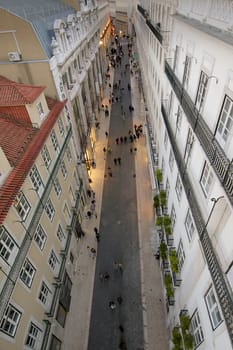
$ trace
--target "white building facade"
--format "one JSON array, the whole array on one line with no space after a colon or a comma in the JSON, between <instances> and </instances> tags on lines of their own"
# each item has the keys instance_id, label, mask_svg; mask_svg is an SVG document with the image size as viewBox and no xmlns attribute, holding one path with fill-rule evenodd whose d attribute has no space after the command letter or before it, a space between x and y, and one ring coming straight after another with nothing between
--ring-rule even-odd
<instances>
[{"instance_id":1,"label":"white building facade","mask_svg":"<svg viewBox=\"0 0 233 350\"><path fill-rule=\"evenodd\" d=\"M232 5L230 1L209 1L205 4L201 1L151 1L146 3L142 2L137 6L135 22L136 40L140 66L144 97L147 107L148 147L151 163L152 184L156 184L154 202L158 232L161 271L164 282L164 294L167 302L168 322L171 333L171 348L228 349L232 349L233 339L232 259L233 243L231 228L233 222L232 203L233 195L232 154L233 150L232 129L233 119L232 68L233 39L232 30Z\"/></svg>"}]
</instances>

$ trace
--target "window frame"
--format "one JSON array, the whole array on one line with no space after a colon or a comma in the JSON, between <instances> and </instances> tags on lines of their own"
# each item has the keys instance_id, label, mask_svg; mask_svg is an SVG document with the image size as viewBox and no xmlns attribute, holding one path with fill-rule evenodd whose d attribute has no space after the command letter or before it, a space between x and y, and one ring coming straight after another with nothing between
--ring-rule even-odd
<instances>
[{"instance_id":1,"label":"window frame","mask_svg":"<svg viewBox=\"0 0 233 350\"><path fill-rule=\"evenodd\" d=\"M60 262L54 250L55 249L51 249L50 254L49 252L48 263L52 271L56 273L57 270L59 265L60 265Z\"/></svg>"},{"instance_id":2,"label":"window frame","mask_svg":"<svg viewBox=\"0 0 233 350\"><path fill-rule=\"evenodd\" d=\"M34 239L34 240L41 251L43 250L47 239L47 236L42 226L40 225L42 224L38 224L35 232ZM41 239L41 232L44 236L45 237ZM36 240L37 236L40 239ZM41 244L39 243L40 241L41 243Z\"/></svg>"},{"instance_id":3,"label":"window frame","mask_svg":"<svg viewBox=\"0 0 233 350\"><path fill-rule=\"evenodd\" d=\"M50 134L51 143L52 143L54 150L58 155L60 148L57 137L55 131L56 130L52 130Z\"/></svg>"},{"instance_id":4,"label":"window frame","mask_svg":"<svg viewBox=\"0 0 233 350\"><path fill-rule=\"evenodd\" d=\"M44 185L42 179L38 170L35 164L34 164L31 169L29 173L29 177L33 186L33 188L37 191L35 192L41 193L44 187Z\"/></svg>"},{"instance_id":5,"label":"window frame","mask_svg":"<svg viewBox=\"0 0 233 350\"><path fill-rule=\"evenodd\" d=\"M31 209L29 202L23 192L24 191L19 191L15 198L14 203L14 207L16 210L18 214L22 220L23 221L25 221Z\"/></svg>"},{"instance_id":6,"label":"window frame","mask_svg":"<svg viewBox=\"0 0 233 350\"><path fill-rule=\"evenodd\" d=\"M201 177L199 183L200 181L200 185L205 196L206 197L207 197L209 193L213 183L214 179L214 174L210 165L206 160L205 162L202 171Z\"/></svg>"},{"instance_id":7,"label":"window frame","mask_svg":"<svg viewBox=\"0 0 233 350\"><path fill-rule=\"evenodd\" d=\"M191 242L191 241L193 238L195 231L195 226L194 222L190 208L189 207L185 218L185 227L189 242ZM194 229L190 230L191 226Z\"/></svg>"},{"instance_id":8,"label":"window frame","mask_svg":"<svg viewBox=\"0 0 233 350\"><path fill-rule=\"evenodd\" d=\"M61 172L64 179L68 178L67 177L67 173L68 175L67 169L65 163L64 159L63 161L62 159L60 166Z\"/></svg>"},{"instance_id":9,"label":"window frame","mask_svg":"<svg viewBox=\"0 0 233 350\"><path fill-rule=\"evenodd\" d=\"M203 71L202 70L200 75L197 92L195 101L195 105L199 113L202 111L204 102L206 96L208 81L208 75Z\"/></svg>"},{"instance_id":10,"label":"window frame","mask_svg":"<svg viewBox=\"0 0 233 350\"><path fill-rule=\"evenodd\" d=\"M44 145L41 151L41 155L45 165L48 170L50 166L52 161L50 154L46 145Z\"/></svg>"},{"instance_id":11,"label":"window frame","mask_svg":"<svg viewBox=\"0 0 233 350\"><path fill-rule=\"evenodd\" d=\"M9 265L11 265L11 260L12 262L14 257L16 254L17 249L18 251L18 246L13 238L3 225L0 225L0 257ZM10 244L10 248L9 246Z\"/></svg>"},{"instance_id":12,"label":"window frame","mask_svg":"<svg viewBox=\"0 0 233 350\"><path fill-rule=\"evenodd\" d=\"M55 208L50 198L49 197L46 203L45 208L44 207L47 216L50 221L51 222L52 222L55 215Z\"/></svg>"},{"instance_id":13,"label":"window frame","mask_svg":"<svg viewBox=\"0 0 233 350\"><path fill-rule=\"evenodd\" d=\"M192 333L194 339L195 347L197 347L204 341L204 337L203 330L201 324L200 317L197 309L196 309L193 314L190 321L190 326Z\"/></svg>"},{"instance_id":14,"label":"window frame","mask_svg":"<svg viewBox=\"0 0 233 350\"><path fill-rule=\"evenodd\" d=\"M182 239L180 239L177 250L177 254L178 262L179 271L181 271L183 267L185 260L186 257L184 248L183 244Z\"/></svg>"},{"instance_id":15,"label":"window frame","mask_svg":"<svg viewBox=\"0 0 233 350\"><path fill-rule=\"evenodd\" d=\"M174 159L175 161L174 156L174 154L172 148L170 149L169 160L169 166L172 173L174 166Z\"/></svg>"},{"instance_id":16,"label":"window frame","mask_svg":"<svg viewBox=\"0 0 233 350\"><path fill-rule=\"evenodd\" d=\"M175 188L178 200L179 202L181 199L181 198L183 190L183 186L180 175L179 174L178 172L177 177Z\"/></svg>"},{"instance_id":17,"label":"window frame","mask_svg":"<svg viewBox=\"0 0 233 350\"><path fill-rule=\"evenodd\" d=\"M213 286L210 286L210 287L204 297L206 306L210 321L212 329L215 330L223 321L223 320L219 306L217 300ZM215 305L213 311L213 305L212 307L209 303L210 300L208 296L211 292L212 293L212 297L214 297ZM213 312L214 311L214 312L215 317L217 314L221 317L220 318L217 324L214 323ZM215 311L217 308L217 313Z\"/></svg>"},{"instance_id":18,"label":"window frame","mask_svg":"<svg viewBox=\"0 0 233 350\"><path fill-rule=\"evenodd\" d=\"M54 190L58 198L60 198L62 191L62 190L58 177L56 177L54 181L53 180Z\"/></svg>"},{"instance_id":19,"label":"window frame","mask_svg":"<svg viewBox=\"0 0 233 350\"><path fill-rule=\"evenodd\" d=\"M34 322L30 322L27 333L25 340L25 346L30 349L39 349L39 347L37 346L41 345L42 336L43 332ZM37 334L35 337L34 331L32 332L33 327L37 332ZM30 344L28 344L28 341L30 341Z\"/></svg>"},{"instance_id":20,"label":"window frame","mask_svg":"<svg viewBox=\"0 0 233 350\"><path fill-rule=\"evenodd\" d=\"M227 142L232 129L233 123L233 116L231 117L230 113L233 109L233 100L227 95L225 95L222 106L220 115L219 116L218 122L216 130L216 135L219 140L220 138L220 142L222 146L224 146L226 142ZM225 106L228 101L229 101L230 105L229 104L229 108L227 111ZM230 119L230 125L228 128L227 126L229 122ZM219 130L221 126L222 130L220 132ZM225 121L223 120L225 117Z\"/></svg>"},{"instance_id":21,"label":"window frame","mask_svg":"<svg viewBox=\"0 0 233 350\"><path fill-rule=\"evenodd\" d=\"M36 106L40 119L43 120L45 116L45 114L42 102L40 100L36 105Z\"/></svg>"},{"instance_id":22,"label":"window frame","mask_svg":"<svg viewBox=\"0 0 233 350\"><path fill-rule=\"evenodd\" d=\"M3 317L0 322L0 328L2 332L13 338L15 337L20 320L21 316L22 316L22 312L21 312L14 306L10 303L9 303L6 309ZM15 313L17 313L17 321L15 322L9 322L9 318L8 317L12 310L14 310ZM11 326L13 325L13 332L9 333L10 332L3 328L3 324L5 327L7 322L11 325L10 328L12 328Z\"/></svg>"},{"instance_id":23,"label":"window frame","mask_svg":"<svg viewBox=\"0 0 233 350\"><path fill-rule=\"evenodd\" d=\"M48 307L50 305L52 297L52 292L50 288L48 286L44 281L42 281L39 292L38 297L38 299L44 307ZM44 287L44 291L43 289Z\"/></svg>"},{"instance_id":24,"label":"window frame","mask_svg":"<svg viewBox=\"0 0 233 350\"><path fill-rule=\"evenodd\" d=\"M20 277L19 275L20 280L24 283L24 285L30 289L32 285L34 277L36 273L36 269L29 259L27 258L26 258L20 271ZM31 272L27 271L28 267L30 268Z\"/></svg>"}]
</instances>

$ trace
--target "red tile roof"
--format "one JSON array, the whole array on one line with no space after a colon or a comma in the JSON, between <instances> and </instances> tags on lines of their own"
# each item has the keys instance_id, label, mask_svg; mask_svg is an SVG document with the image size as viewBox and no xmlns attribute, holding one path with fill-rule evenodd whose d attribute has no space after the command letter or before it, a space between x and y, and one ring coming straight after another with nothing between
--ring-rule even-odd
<instances>
[{"instance_id":1,"label":"red tile roof","mask_svg":"<svg viewBox=\"0 0 233 350\"><path fill-rule=\"evenodd\" d=\"M46 89L44 88L46 87L21 84L12 81L2 76L0 76L0 106L21 106L26 104L30 104L35 101L38 96Z\"/></svg>"},{"instance_id":2,"label":"red tile roof","mask_svg":"<svg viewBox=\"0 0 233 350\"><path fill-rule=\"evenodd\" d=\"M56 102L45 120L41 126L37 131L27 126L25 131L22 130L21 126L13 124L9 127L9 121L3 118L0 119L0 127L3 121L5 126L9 128L8 132L11 133L11 137L8 147L16 148L13 142L17 142L17 137L22 140L27 137L26 144L21 144L22 149L20 148L19 151L21 158L16 161L16 165L10 173L0 189L0 224L2 224L15 198L38 155L49 134L66 103L66 101L62 102ZM7 149L8 155L13 160L15 159L17 150L13 151L14 150ZM7 148L7 142L5 139L5 147ZM17 146L20 147L19 142Z\"/></svg>"}]
</instances>

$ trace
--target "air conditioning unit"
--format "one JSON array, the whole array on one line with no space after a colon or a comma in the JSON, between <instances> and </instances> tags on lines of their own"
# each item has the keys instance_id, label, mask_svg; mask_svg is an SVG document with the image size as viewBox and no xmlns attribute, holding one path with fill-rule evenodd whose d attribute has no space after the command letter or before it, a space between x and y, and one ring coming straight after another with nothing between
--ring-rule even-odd
<instances>
[{"instance_id":1,"label":"air conditioning unit","mask_svg":"<svg viewBox=\"0 0 233 350\"><path fill-rule=\"evenodd\" d=\"M20 53L18 52L8 52L8 55L9 61L14 62L21 61L22 57Z\"/></svg>"}]
</instances>

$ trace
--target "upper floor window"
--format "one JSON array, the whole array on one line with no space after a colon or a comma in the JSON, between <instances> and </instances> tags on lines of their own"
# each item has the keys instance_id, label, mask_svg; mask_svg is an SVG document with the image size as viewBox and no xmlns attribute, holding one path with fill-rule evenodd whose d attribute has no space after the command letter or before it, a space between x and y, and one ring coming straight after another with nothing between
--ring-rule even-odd
<instances>
[{"instance_id":1,"label":"upper floor window","mask_svg":"<svg viewBox=\"0 0 233 350\"><path fill-rule=\"evenodd\" d=\"M19 323L21 316L21 312L16 309L13 305L9 304L8 305L4 315L1 321L0 325L0 329L5 333L12 337L14 337L16 333L17 327Z\"/></svg>"},{"instance_id":2,"label":"upper floor window","mask_svg":"<svg viewBox=\"0 0 233 350\"><path fill-rule=\"evenodd\" d=\"M172 171L173 170L174 162L174 155L172 149L170 151L169 158L169 162L170 170Z\"/></svg>"},{"instance_id":3,"label":"upper floor window","mask_svg":"<svg viewBox=\"0 0 233 350\"><path fill-rule=\"evenodd\" d=\"M233 122L233 101L227 96L225 96L225 97L222 108L220 117L218 122L217 133L216 135L218 140L223 147L228 138L230 134L232 128Z\"/></svg>"},{"instance_id":4,"label":"upper floor window","mask_svg":"<svg viewBox=\"0 0 233 350\"><path fill-rule=\"evenodd\" d=\"M48 262L52 270L56 271L58 267L59 263L59 261L54 251L52 249L49 256L49 258Z\"/></svg>"},{"instance_id":5,"label":"upper floor window","mask_svg":"<svg viewBox=\"0 0 233 350\"><path fill-rule=\"evenodd\" d=\"M179 201L180 201L182 193L183 186L182 185L181 179L179 173L177 176L176 185L175 190L176 188L177 197Z\"/></svg>"},{"instance_id":6,"label":"upper floor window","mask_svg":"<svg viewBox=\"0 0 233 350\"><path fill-rule=\"evenodd\" d=\"M62 242L65 240L65 235L62 228L60 224L59 224L57 232L57 237L61 243Z\"/></svg>"},{"instance_id":7,"label":"upper floor window","mask_svg":"<svg viewBox=\"0 0 233 350\"><path fill-rule=\"evenodd\" d=\"M51 221L52 221L55 214L55 210L53 205L50 199L48 199L46 203L45 210L45 211L47 215L50 220Z\"/></svg>"},{"instance_id":8,"label":"upper floor window","mask_svg":"<svg viewBox=\"0 0 233 350\"><path fill-rule=\"evenodd\" d=\"M172 205L171 214L171 218L170 216L171 222L171 226L173 230L176 222L176 214L175 210L174 205Z\"/></svg>"},{"instance_id":9,"label":"upper floor window","mask_svg":"<svg viewBox=\"0 0 233 350\"><path fill-rule=\"evenodd\" d=\"M36 106L38 112L41 120L43 120L45 116L44 110L41 102L39 102Z\"/></svg>"},{"instance_id":10,"label":"upper floor window","mask_svg":"<svg viewBox=\"0 0 233 350\"><path fill-rule=\"evenodd\" d=\"M164 139L164 143L165 149L167 149L168 141L168 135L167 130L165 130Z\"/></svg>"},{"instance_id":11,"label":"upper floor window","mask_svg":"<svg viewBox=\"0 0 233 350\"><path fill-rule=\"evenodd\" d=\"M22 220L25 220L29 212L31 207L30 206L25 196L21 190L17 195L14 201L14 206Z\"/></svg>"},{"instance_id":12,"label":"upper floor window","mask_svg":"<svg viewBox=\"0 0 233 350\"><path fill-rule=\"evenodd\" d=\"M189 241L191 241L192 238L194 233L195 229L193 221L191 214L190 209L189 209L186 216L185 222L185 226Z\"/></svg>"},{"instance_id":13,"label":"upper floor window","mask_svg":"<svg viewBox=\"0 0 233 350\"><path fill-rule=\"evenodd\" d=\"M167 199L168 199L170 191L170 184L167 178L166 183L166 193Z\"/></svg>"},{"instance_id":14,"label":"upper floor window","mask_svg":"<svg viewBox=\"0 0 233 350\"><path fill-rule=\"evenodd\" d=\"M47 237L41 225L39 224L37 227L35 234L34 239L41 251L42 250L43 250Z\"/></svg>"},{"instance_id":15,"label":"upper floor window","mask_svg":"<svg viewBox=\"0 0 233 350\"><path fill-rule=\"evenodd\" d=\"M180 106L178 106L178 108L176 116L176 131L180 131L181 127L182 119L182 110Z\"/></svg>"},{"instance_id":16,"label":"upper floor window","mask_svg":"<svg viewBox=\"0 0 233 350\"><path fill-rule=\"evenodd\" d=\"M200 181L201 186L204 193L207 196L209 192L211 185L213 182L213 177L214 179L213 173L210 166L207 162L205 162L202 174Z\"/></svg>"},{"instance_id":17,"label":"upper floor window","mask_svg":"<svg viewBox=\"0 0 233 350\"><path fill-rule=\"evenodd\" d=\"M54 189L56 193L57 196L60 197L62 190L60 183L58 179L59 178L55 178L53 185L54 183Z\"/></svg>"},{"instance_id":18,"label":"upper floor window","mask_svg":"<svg viewBox=\"0 0 233 350\"><path fill-rule=\"evenodd\" d=\"M30 171L29 176L35 190L39 192L39 190L43 188L43 183L40 175L36 166L34 164Z\"/></svg>"},{"instance_id":19,"label":"upper floor window","mask_svg":"<svg viewBox=\"0 0 233 350\"><path fill-rule=\"evenodd\" d=\"M30 288L36 271L34 267L30 262L28 259L26 259L21 270L20 275L20 279L23 281L26 286Z\"/></svg>"},{"instance_id":20,"label":"upper floor window","mask_svg":"<svg viewBox=\"0 0 233 350\"><path fill-rule=\"evenodd\" d=\"M214 330L222 321L222 319L217 302L213 288L214 287L211 287L205 296L205 300L212 327Z\"/></svg>"},{"instance_id":21,"label":"upper floor window","mask_svg":"<svg viewBox=\"0 0 233 350\"><path fill-rule=\"evenodd\" d=\"M58 152L59 150L59 146L57 138L54 130L53 129L50 135L51 141L53 145L55 152L59 153Z\"/></svg>"},{"instance_id":22,"label":"upper floor window","mask_svg":"<svg viewBox=\"0 0 233 350\"><path fill-rule=\"evenodd\" d=\"M179 270L180 272L182 268L185 260L185 253L182 241L181 239L178 246L177 252L178 262Z\"/></svg>"},{"instance_id":23,"label":"upper floor window","mask_svg":"<svg viewBox=\"0 0 233 350\"><path fill-rule=\"evenodd\" d=\"M49 167L51 162L51 158L48 150L46 145L44 145L44 147L42 149L41 154L44 161L45 165L48 170Z\"/></svg>"},{"instance_id":24,"label":"upper floor window","mask_svg":"<svg viewBox=\"0 0 233 350\"><path fill-rule=\"evenodd\" d=\"M191 128L189 128L186 142L185 150L184 155L184 159L186 163L187 164L190 157L193 145L194 139L193 132Z\"/></svg>"},{"instance_id":25,"label":"upper floor window","mask_svg":"<svg viewBox=\"0 0 233 350\"><path fill-rule=\"evenodd\" d=\"M59 118L58 121L58 126L61 137L62 136L66 135L65 134L65 130L63 122L61 118Z\"/></svg>"},{"instance_id":26,"label":"upper floor window","mask_svg":"<svg viewBox=\"0 0 233 350\"><path fill-rule=\"evenodd\" d=\"M49 305L51 300L52 293L47 285L43 282L42 281L41 287L38 298L39 298L39 300L43 303L41 304L48 305Z\"/></svg>"},{"instance_id":27,"label":"upper floor window","mask_svg":"<svg viewBox=\"0 0 233 350\"><path fill-rule=\"evenodd\" d=\"M1 224L0 229L0 256L8 263L10 263L14 256L16 252L17 248L15 242L6 229Z\"/></svg>"},{"instance_id":28,"label":"upper floor window","mask_svg":"<svg viewBox=\"0 0 233 350\"><path fill-rule=\"evenodd\" d=\"M72 155L71 154L70 147L67 147L66 152L67 158L69 162L72 160Z\"/></svg>"},{"instance_id":29,"label":"upper floor window","mask_svg":"<svg viewBox=\"0 0 233 350\"><path fill-rule=\"evenodd\" d=\"M28 328L28 333L25 341L25 345L29 348L35 350L40 349L41 342L42 338L42 330L37 327L34 323L31 323L29 329Z\"/></svg>"},{"instance_id":30,"label":"upper floor window","mask_svg":"<svg viewBox=\"0 0 233 350\"><path fill-rule=\"evenodd\" d=\"M191 66L191 57L187 56L186 56L184 65L183 82L182 81L184 88L187 88L190 76Z\"/></svg>"},{"instance_id":31,"label":"upper floor window","mask_svg":"<svg viewBox=\"0 0 233 350\"><path fill-rule=\"evenodd\" d=\"M65 164L64 160L63 162L62 160L61 164L60 168L61 166L61 171L64 178L66 178L67 174L67 170Z\"/></svg>"},{"instance_id":32,"label":"upper floor window","mask_svg":"<svg viewBox=\"0 0 233 350\"><path fill-rule=\"evenodd\" d=\"M195 345L196 347L200 345L203 341L204 340L204 336L202 328L198 311L196 310L191 319L191 329L194 339Z\"/></svg>"},{"instance_id":33,"label":"upper floor window","mask_svg":"<svg viewBox=\"0 0 233 350\"><path fill-rule=\"evenodd\" d=\"M199 84L196 99L195 104L197 109L201 112L203 105L204 100L205 98L207 86L208 80L208 76L202 70L199 82Z\"/></svg>"}]
</instances>

